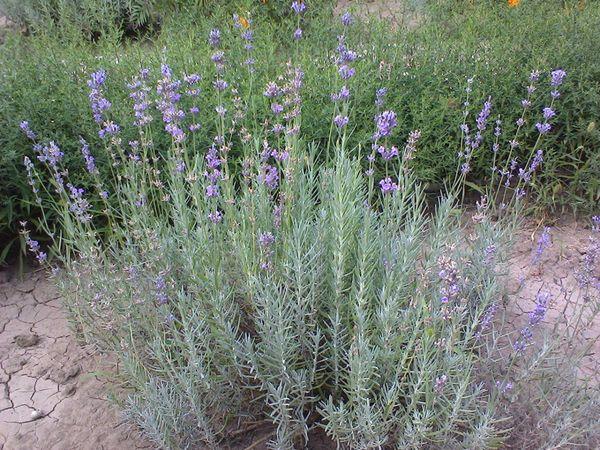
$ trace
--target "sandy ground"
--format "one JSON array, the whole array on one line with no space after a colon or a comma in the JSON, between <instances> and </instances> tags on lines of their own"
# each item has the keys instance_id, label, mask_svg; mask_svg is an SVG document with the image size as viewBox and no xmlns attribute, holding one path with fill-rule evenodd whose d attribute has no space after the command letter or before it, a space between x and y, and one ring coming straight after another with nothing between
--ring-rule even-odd
<instances>
[{"instance_id":1,"label":"sandy ground","mask_svg":"<svg viewBox=\"0 0 600 450\"><path fill-rule=\"evenodd\" d=\"M41 271L27 275L21 282L7 272L0 272L0 450L90 449L123 450L141 448L152 448L133 427L124 422L117 409L107 400L108 388L104 378L93 373L117 370L108 356L98 354L79 345L72 336L60 300ZM541 289L552 294L551 306L543 326L548 327L569 322L573 319L571 302L575 301L579 293L573 273L584 257L590 229L574 220L551 228L552 246L545 252L540 265L531 265L532 254L542 229L531 225L519 234L511 256L506 284L511 309L517 317L515 326L519 326L519 315L524 322L533 308L536 294ZM599 372L600 366L600 345L597 341L588 354L583 369L585 373ZM585 335L589 339L597 339L600 334L600 324L597 320Z\"/></svg>"}]
</instances>

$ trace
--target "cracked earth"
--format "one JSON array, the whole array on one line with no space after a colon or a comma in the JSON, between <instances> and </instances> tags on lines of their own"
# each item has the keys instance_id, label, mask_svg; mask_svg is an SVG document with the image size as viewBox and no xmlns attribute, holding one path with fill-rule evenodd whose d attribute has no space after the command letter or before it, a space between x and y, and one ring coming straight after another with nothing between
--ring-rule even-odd
<instances>
[{"instance_id":1,"label":"cracked earth","mask_svg":"<svg viewBox=\"0 0 600 450\"><path fill-rule=\"evenodd\" d=\"M141 437L135 427L125 422L116 407L108 401L109 385L105 377L94 374L117 371L116 366L107 355L101 355L87 347L82 347L74 338L68 326L65 312L55 290L42 271L26 274L21 282L8 272L0 272L0 450L49 450L94 449L121 450L153 447ZM575 303L581 301L577 284L573 274L584 258L590 233L590 228L572 220L554 227L551 232L552 246L545 252L540 265L531 265L532 253L542 228L530 226L519 234L511 255L506 285L516 325L527 320L527 314L533 309L537 292L541 289L552 294L552 302L543 326L570 326L576 317L573 313ZM600 324L597 318L585 332L583 338L592 344L581 369L584 374L598 374L600 370Z\"/></svg>"},{"instance_id":2,"label":"cracked earth","mask_svg":"<svg viewBox=\"0 0 600 450\"><path fill-rule=\"evenodd\" d=\"M115 406L108 401L107 395L109 391L105 377L94 376L95 372L115 371L115 367L108 357L100 355L76 342L67 324L66 314L51 283L46 280L43 271L26 274L23 281L18 281L8 272L0 272L0 450L126 449L151 448L139 435L137 431L123 420Z\"/></svg>"}]
</instances>

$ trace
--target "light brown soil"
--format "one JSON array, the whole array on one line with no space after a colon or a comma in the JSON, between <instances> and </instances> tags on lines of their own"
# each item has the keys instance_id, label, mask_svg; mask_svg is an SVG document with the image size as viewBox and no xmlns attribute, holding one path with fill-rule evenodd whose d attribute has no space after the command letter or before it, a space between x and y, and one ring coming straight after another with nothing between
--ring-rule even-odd
<instances>
[{"instance_id":1,"label":"light brown soil","mask_svg":"<svg viewBox=\"0 0 600 450\"><path fill-rule=\"evenodd\" d=\"M556 329L561 335L567 326L570 331L590 318L589 311L591 304L583 315L579 317L581 303L585 301L575 275L581 266L588 248L591 230L588 222L578 222L570 219L557 224L550 229L551 245L544 253L537 264L532 263L534 251L543 228L541 224L530 224L523 229L516 238L514 247L507 266L509 276L505 286L509 297L509 309L515 318L513 325L520 328L527 320L528 315L535 307L535 302L538 292L548 293L551 297L550 306L543 322L544 330L534 331L534 342L541 332ZM580 369L581 375L594 376L600 384L600 317L596 317L588 327L583 328L582 339L577 340L575 347L590 346Z\"/></svg>"},{"instance_id":2,"label":"light brown soil","mask_svg":"<svg viewBox=\"0 0 600 450\"><path fill-rule=\"evenodd\" d=\"M124 422L118 411L107 399L106 380L96 376L92 372L114 371L115 367L108 357L96 354L91 349L80 346L73 337L68 327L64 311L54 289L41 272L25 275L24 281L17 281L7 272L0 272L0 449L7 450L127 449L152 448L130 425Z\"/></svg>"},{"instance_id":3,"label":"light brown soil","mask_svg":"<svg viewBox=\"0 0 600 450\"><path fill-rule=\"evenodd\" d=\"M376 18L388 21L392 28L403 27L414 28L419 24L421 17L418 11L408 6L410 4L405 0L338 0L335 10L336 15L342 15L347 9L361 18Z\"/></svg>"}]
</instances>

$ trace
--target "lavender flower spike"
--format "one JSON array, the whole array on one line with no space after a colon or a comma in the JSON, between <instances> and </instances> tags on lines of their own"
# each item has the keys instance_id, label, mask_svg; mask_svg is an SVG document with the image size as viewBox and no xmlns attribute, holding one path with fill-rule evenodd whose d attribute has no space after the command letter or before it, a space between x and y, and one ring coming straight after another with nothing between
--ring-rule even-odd
<instances>
[{"instance_id":1,"label":"lavender flower spike","mask_svg":"<svg viewBox=\"0 0 600 450\"><path fill-rule=\"evenodd\" d=\"M293 11L297 14L299 14L303 13L306 9L306 5L303 0L299 0L301 1L293 1L291 7Z\"/></svg>"}]
</instances>

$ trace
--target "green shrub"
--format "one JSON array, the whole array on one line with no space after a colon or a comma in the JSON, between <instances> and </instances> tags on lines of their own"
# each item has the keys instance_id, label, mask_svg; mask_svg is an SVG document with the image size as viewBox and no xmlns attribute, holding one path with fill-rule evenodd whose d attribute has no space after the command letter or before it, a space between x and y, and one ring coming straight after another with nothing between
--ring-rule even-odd
<instances>
[{"instance_id":1,"label":"green shrub","mask_svg":"<svg viewBox=\"0 0 600 450\"><path fill-rule=\"evenodd\" d=\"M570 206L581 210L595 205L600 197L598 176L600 135L597 124L600 116L600 60L594 33L600 23L600 5L591 2L584 10L567 10L558 4L550 8L539 2L523 2L519 8L509 9L502 5L464 5L457 11L425 17L417 29L391 32L384 22L357 23L347 41L361 55L356 63L357 77L349 84L353 91L351 151L356 152L369 146L375 89L385 86L390 91L385 107L398 112L401 136L416 128L422 131L421 145L415 160L415 171L419 179L436 186L454 172L462 118L463 87L467 78L475 77L472 105L477 109L489 94L493 97L493 117L502 116L506 135L514 132L516 117L510 117L526 91L522 81L532 70L563 66L569 74L555 131L546 149L547 167L543 181L534 187L539 197L538 207ZM335 48L335 36L341 32L341 24L332 21L327 10L308 11L302 22L305 38L296 47L290 37L297 24L293 17L274 23L267 8L281 4L273 1L265 5L254 3L247 5L254 21L257 70L253 78L253 94L241 63L246 59L237 32L231 33L230 9L214 9L210 18L192 10L165 17L160 33L151 41L122 41L122 31L109 28L92 44L77 34L38 31L33 37L9 36L0 53L0 148L1 234L13 239L19 219L35 220L39 213L23 180L22 157L31 153L17 126L20 121L27 119L36 130L59 141L74 165L67 164L72 174L81 172L81 165L71 156L77 153L78 135L91 136L95 134L83 81L91 71L104 67L110 72L109 87L117 109L115 118L122 124L129 107L125 85L141 66L155 66L166 57L176 69L205 74L204 91L210 86L210 69L205 69L210 53L205 39L211 27L227 22L224 34L230 71L242 98L253 97L248 115L258 121L266 119L261 89L272 79L281 63L289 58L306 70L305 110L312 112L304 117L304 135L307 142L327 142L333 106L328 95L339 88L330 58ZM484 184L492 161L491 142L486 142L470 177L475 184ZM210 141L214 125L209 121L198 136L203 143ZM202 96L199 105L204 112L214 108L214 97ZM541 108L545 102L540 98L534 108ZM515 155L522 159L526 156L518 149ZM522 142L524 148L534 142Z\"/></svg>"}]
</instances>

